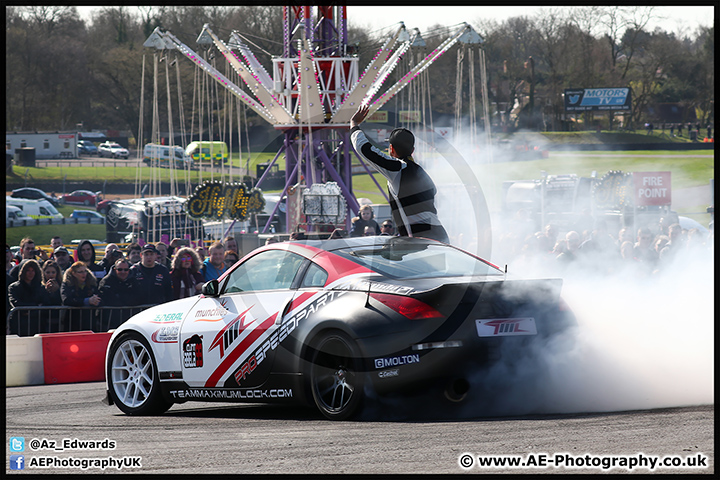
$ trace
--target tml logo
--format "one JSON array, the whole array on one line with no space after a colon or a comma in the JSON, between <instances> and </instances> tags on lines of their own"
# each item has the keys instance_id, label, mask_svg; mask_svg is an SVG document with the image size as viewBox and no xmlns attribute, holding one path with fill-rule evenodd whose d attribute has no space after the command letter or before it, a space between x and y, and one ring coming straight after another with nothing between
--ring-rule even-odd
<instances>
[{"instance_id":1,"label":"tml logo","mask_svg":"<svg viewBox=\"0 0 720 480\"><path fill-rule=\"evenodd\" d=\"M482 337L499 336L532 335L537 334L534 318L528 317L526 318L498 319L484 320L476 320L476 325L478 336Z\"/></svg>"}]
</instances>

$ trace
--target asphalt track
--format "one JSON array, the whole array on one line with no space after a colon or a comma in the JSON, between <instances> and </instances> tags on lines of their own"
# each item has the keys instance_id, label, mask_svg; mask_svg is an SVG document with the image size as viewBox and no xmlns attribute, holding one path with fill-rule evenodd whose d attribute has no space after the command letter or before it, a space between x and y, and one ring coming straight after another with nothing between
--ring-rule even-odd
<instances>
[{"instance_id":1,"label":"asphalt track","mask_svg":"<svg viewBox=\"0 0 720 480\"><path fill-rule=\"evenodd\" d=\"M123 473L309 474L548 473L714 473L714 405L609 413L504 417L494 418L381 420L375 419L347 422L328 422L313 409L252 404L206 403L190 402L172 407L165 415L157 417L129 417L102 403L104 382L94 383L16 387L6 388L6 446L12 437L24 437L25 472L6 469L7 473L100 473L99 468L30 468L31 461L38 465L41 457L54 457L68 464L80 465L79 459L138 457L140 466L124 469ZM601 462L609 456L629 456L639 461L653 457L677 456L686 461L700 459L705 456L706 468L618 468L603 470ZM532 465L519 468L479 468L478 456L515 456ZM78 450L78 441L105 441L116 442L112 450ZM586 461L591 467L562 468L535 466L556 459L569 458L578 465ZM459 466L464 454L472 454L473 465L466 469ZM50 448L51 441L62 447L63 439L69 439L68 448L61 451ZM33 438L46 443L38 451L31 448ZM118 473L119 469L108 467L104 473Z\"/></svg>"}]
</instances>

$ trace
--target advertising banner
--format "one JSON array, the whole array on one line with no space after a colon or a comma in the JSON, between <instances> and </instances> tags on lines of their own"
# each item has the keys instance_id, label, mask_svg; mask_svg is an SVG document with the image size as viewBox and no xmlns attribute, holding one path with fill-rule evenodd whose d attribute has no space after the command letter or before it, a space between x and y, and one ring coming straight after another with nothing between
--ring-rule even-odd
<instances>
[{"instance_id":1,"label":"advertising banner","mask_svg":"<svg viewBox=\"0 0 720 480\"><path fill-rule=\"evenodd\" d=\"M594 111L623 111L631 109L631 90L628 88L599 88L589 89L580 88L576 89L566 89L564 93L565 112Z\"/></svg>"}]
</instances>

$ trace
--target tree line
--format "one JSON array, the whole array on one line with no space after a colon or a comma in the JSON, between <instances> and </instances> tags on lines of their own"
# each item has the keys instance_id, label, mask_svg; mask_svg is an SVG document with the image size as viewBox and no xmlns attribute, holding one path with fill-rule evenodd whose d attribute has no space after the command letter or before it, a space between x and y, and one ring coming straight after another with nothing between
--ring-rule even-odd
<instances>
[{"instance_id":1,"label":"tree line","mask_svg":"<svg viewBox=\"0 0 720 480\"><path fill-rule=\"evenodd\" d=\"M271 56L282 56L283 45L282 6L190 6L102 7L88 23L81 19L75 6L6 6L6 131L76 130L108 129L129 131L137 136L141 119L146 140L151 136L152 115L163 125L168 114L161 109L153 114L152 101L166 102L165 83L173 100L182 99L185 115L198 114L200 81L192 63L171 52L145 48L143 44L157 26L171 33L216 64L219 71L234 75L215 49L194 43L206 22L224 40L234 30L242 34L268 72L272 72ZM684 116L683 121L696 121L704 125L714 121L714 25L679 34L658 29L649 31L647 26L656 15L654 7L589 7L551 9L535 16L517 16L501 22L467 19L482 38L487 70L487 93L493 116L503 113L506 120L513 108L522 107L514 126L537 129L562 130L564 117L563 91L567 88L632 87L634 105L627 120L632 124L659 120L657 106L666 103L678 105ZM453 115L457 94L481 102L481 95L471 96L470 88L481 88L480 68L474 68L474 78L457 85L454 81L460 63L452 49L428 70L428 94L433 114ZM390 33L369 32L353 24L351 15L347 40L359 55L361 72ZM422 34L426 44L416 56L430 51L455 32L438 24ZM162 66L157 98L153 97L151 57L160 56L179 73ZM210 113L207 118L221 118L229 108L219 93L204 108ZM246 112L248 126L266 123L250 110ZM398 68L393 74L398 78L407 72ZM144 117L140 119L141 99Z\"/></svg>"}]
</instances>

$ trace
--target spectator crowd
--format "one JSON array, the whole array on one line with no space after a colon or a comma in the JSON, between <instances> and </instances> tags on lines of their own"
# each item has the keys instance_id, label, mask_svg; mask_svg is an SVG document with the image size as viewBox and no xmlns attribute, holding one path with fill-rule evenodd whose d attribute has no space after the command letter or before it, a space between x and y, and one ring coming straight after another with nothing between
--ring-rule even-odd
<instances>
[{"instance_id":1,"label":"spectator crowd","mask_svg":"<svg viewBox=\"0 0 720 480\"><path fill-rule=\"evenodd\" d=\"M53 237L51 241L52 254L37 248L33 239L26 237L20 243L19 258L15 258L9 245L6 245L6 317L13 307L116 307L112 308L52 309L19 309L6 325L6 333L24 335L72 330L106 331L117 327L135 313L131 307L145 307L199 294L204 283L217 278L241 258L236 239L231 236L212 244L206 253L204 247L191 248L184 239L175 239L168 245L162 242L140 245L132 242L123 252L117 244L111 243L106 246L103 258L97 263L94 244L86 240L80 242L72 258L60 237ZM61 315L61 310L74 310L65 315Z\"/></svg>"}]
</instances>

